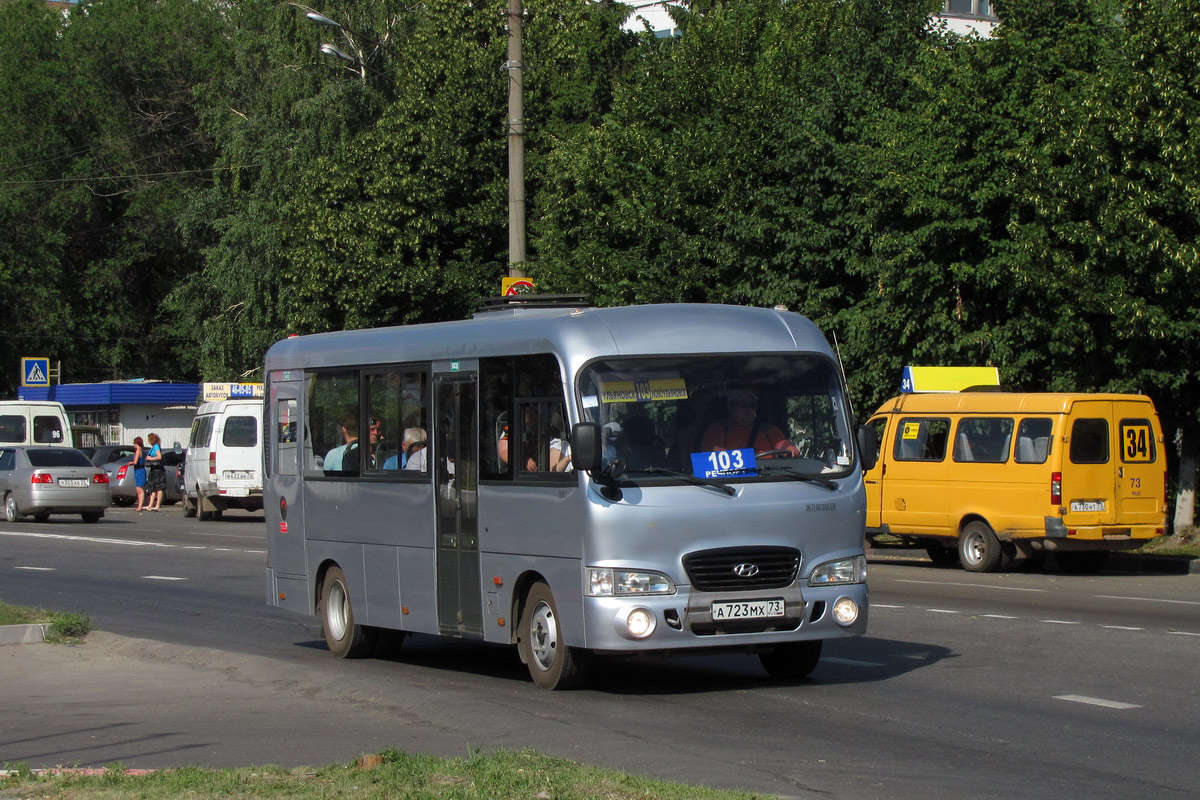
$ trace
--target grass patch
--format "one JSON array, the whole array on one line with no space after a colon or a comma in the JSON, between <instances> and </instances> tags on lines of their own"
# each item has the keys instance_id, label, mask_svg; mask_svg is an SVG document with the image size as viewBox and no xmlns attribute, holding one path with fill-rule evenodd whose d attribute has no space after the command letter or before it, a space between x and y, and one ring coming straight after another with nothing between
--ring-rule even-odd
<instances>
[{"instance_id":1,"label":"grass patch","mask_svg":"<svg viewBox=\"0 0 1200 800\"><path fill-rule=\"evenodd\" d=\"M377 755L360 758L355 763L333 765L320 769L285 770L275 767L216 770L196 768L167 769L144 775L128 775L116 764L105 775L50 774L10 769L9 777L0 780L0 793L5 798L59 798L63 800L101 800L136 797L145 800L176 798L256 797L310 800L395 797L407 800L644 800L747 800L766 796L718 790L643 778L554 758L531 751L495 753L448 760L387 750Z\"/></svg>"},{"instance_id":2,"label":"grass patch","mask_svg":"<svg viewBox=\"0 0 1200 800\"><path fill-rule=\"evenodd\" d=\"M1200 557L1200 529L1194 526L1185 529L1179 533L1168 536L1157 537L1141 547L1138 552L1149 554L1170 555L1178 555Z\"/></svg>"},{"instance_id":3,"label":"grass patch","mask_svg":"<svg viewBox=\"0 0 1200 800\"><path fill-rule=\"evenodd\" d=\"M91 622L89 617L81 612L55 612L13 605L0 601L0 625L39 624L48 625L46 640L53 643L72 643L80 641L91 629Z\"/></svg>"}]
</instances>

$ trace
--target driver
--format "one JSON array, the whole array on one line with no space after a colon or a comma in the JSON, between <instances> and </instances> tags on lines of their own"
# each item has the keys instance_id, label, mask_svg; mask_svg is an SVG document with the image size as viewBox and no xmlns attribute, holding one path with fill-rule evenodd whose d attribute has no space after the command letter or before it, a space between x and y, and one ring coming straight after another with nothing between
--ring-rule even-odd
<instances>
[{"instance_id":1,"label":"driver","mask_svg":"<svg viewBox=\"0 0 1200 800\"><path fill-rule=\"evenodd\" d=\"M726 420L714 423L707 428L701 438L701 449L711 451L750 448L757 454L773 451L785 451L793 457L799 457L799 450L788 440L780 429L757 419L758 394L751 389L736 389L729 393Z\"/></svg>"}]
</instances>

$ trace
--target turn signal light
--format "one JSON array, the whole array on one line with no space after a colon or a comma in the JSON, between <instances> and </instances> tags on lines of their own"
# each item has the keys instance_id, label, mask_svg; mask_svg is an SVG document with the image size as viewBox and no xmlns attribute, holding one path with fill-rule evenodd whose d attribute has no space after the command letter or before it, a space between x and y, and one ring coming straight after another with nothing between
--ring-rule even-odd
<instances>
[{"instance_id":1,"label":"turn signal light","mask_svg":"<svg viewBox=\"0 0 1200 800\"><path fill-rule=\"evenodd\" d=\"M1062 499L1061 472L1053 472L1051 479L1051 499L1050 501L1052 505L1061 505Z\"/></svg>"}]
</instances>

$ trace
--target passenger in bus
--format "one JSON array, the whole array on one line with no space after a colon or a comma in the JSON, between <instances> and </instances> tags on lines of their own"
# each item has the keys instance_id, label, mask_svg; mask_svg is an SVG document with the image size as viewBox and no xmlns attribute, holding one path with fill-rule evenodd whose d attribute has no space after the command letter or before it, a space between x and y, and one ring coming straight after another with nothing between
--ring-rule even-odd
<instances>
[{"instance_id":1,"label":"passenger in bus","mask_svg":"<svg viewBox=\"0 0 1200 800\"><path fill-rule=\"evenodd\" d=\"M378 418L371 418L369 422L368 455L368 466L373 469L382 468L390 452L390 444L386 438L382 420Z\"/></svg>"},{"instance_id":2,"label":"passenger in bus","mask_svg":"<svg viewBox=\"0 0 1200 800\"><path fill-rule=\"evenodd\" d=\"M568 472L573 470L573 465L571 461L571 449L570 442L566 435L566 427L561 413L556 411L552 417L550 426L551 438L549 449L549 467L551 471L562 472Z\"/></svg>"},{"instance_id":3,"label":"passenger in bus","mask_svg":"<svg viewBox=\"0 0 1200 800\"><path fill-rule=\"evenodd\" d=\"M404 432L403 446L406 454L406 459L403 469L425 472L427 468L427 438L426 431L419 427L409 427Z\"/></svg>"},{"instance_id":4,"label":"passenger in bus","mask_svg":"<svg viewBox=\"0 0 1200 800\"><path fill-rule=\"evenodd\" d=\"M331 449L326 455L323 462L323 469L326 473L333 472L357 472L357 457L359 433L358 421L356 415L346 415L341 426L341 433L344 439L344 443Z\"/></svg>"},{"instance_id":5,"label":"passenger in bus","mask_svg":"<svg viewBox=\"0 0 1200 800\"><path fill-rule=\"evenodd\" d=\"M760 421L757 416L758 394L751 389L738 389L730 392L728 399L728 412L725 421L714 423L707 428L701 439L701 448L708 451L741 449L746 448L754 450L756 454L779 450L786 451L794 457L799 457L799 450L776 426Z\"/></svg>"}]
</instances>

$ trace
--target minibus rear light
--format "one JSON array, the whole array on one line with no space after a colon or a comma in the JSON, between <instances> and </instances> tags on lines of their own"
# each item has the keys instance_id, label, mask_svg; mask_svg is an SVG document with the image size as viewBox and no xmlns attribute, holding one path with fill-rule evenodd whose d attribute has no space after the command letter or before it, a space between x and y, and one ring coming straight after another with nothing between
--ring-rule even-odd
<instances>
[{"instance_id":1,"label":"minibus rear light","mask_svg":"<svg viewBox=\"0 0 1200 800\"><path fill-rule=\"evenodd\" d=\"M1062 504L1061 472L1052 472L1050 491L1051 491L1051 504L1057 506Z\"/></svg>"},{"instance_id":2,"label":"minibus rear light","mask_svg":"<svg viewBox=\"0 0 1200 800\"><path fill-rule=\"evenodd\" d=\"M215 478L217 474L216 461L216 455L215 451L209 453L209 472L210 476Z\"/></svg>"}]
</instances>

